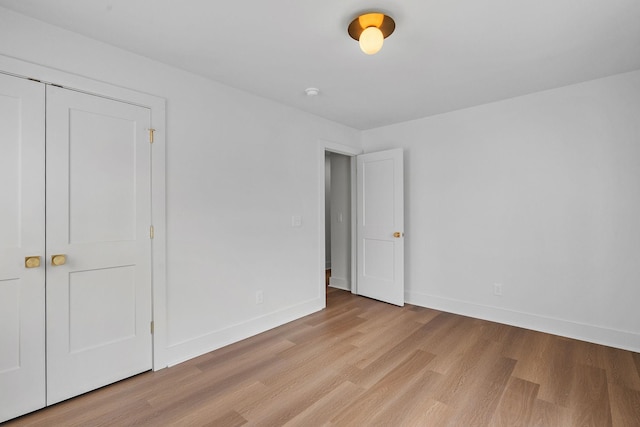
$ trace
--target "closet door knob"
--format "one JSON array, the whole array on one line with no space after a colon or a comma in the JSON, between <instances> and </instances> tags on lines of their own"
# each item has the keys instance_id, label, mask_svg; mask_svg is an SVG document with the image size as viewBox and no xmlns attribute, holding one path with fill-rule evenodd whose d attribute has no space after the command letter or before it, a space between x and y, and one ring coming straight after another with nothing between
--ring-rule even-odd
<instances>
[{"instance_id":1,"label":"closet door knob","mask_svg":"<svg viewBox=\"0 0 640 427\"><path fill-rule=\"evenodd\" d=\"M30 257L25 257L25 267L28 268L36 268L40 266L40 257L38 256L28 256Z\"/></svg>"},{"instance_id":2,"label":"closet door knob","mask_svg":"<svg viewBox=\"0 0 640 427\"><path fill-rule=\"evenodd\" d=\"M59 255L52 255L51 259L51 263L53 266L57 266L64 265L66 262L66 255L62 254L57 254Z\"/></svg>"},{"instance_id":3,"label":"closet door knob","mask_svg":"<svg viewBox=\"0 0 640 427\"><path fill-rule=\"evenodd\" d=\"M398 232L394 232L394 235L393 233L394 238L398 238L402 237L404 233Z\"/></svg>"}]
</instances>

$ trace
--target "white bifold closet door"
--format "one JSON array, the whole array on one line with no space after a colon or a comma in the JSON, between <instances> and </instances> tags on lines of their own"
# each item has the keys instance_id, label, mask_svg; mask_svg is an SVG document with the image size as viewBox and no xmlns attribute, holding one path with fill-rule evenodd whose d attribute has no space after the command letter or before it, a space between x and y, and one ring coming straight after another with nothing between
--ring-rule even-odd
<instances>
[{"instance_id":1,"label":"white bifold closet door","mask_svg":"<svg viewBox=\"0 0 640 427\"><path fill-rule=\"evenodd\" d=\"M150 125L150 111L146 108L56 87L47 86L46 163L46 236L47 258L46 296L47 310L47 403L51 404L150 369L152 365L152 346L151 337L150 148L148 136ZM64 264L55 266L52 259L60 255L64 256Z\"/></svg>"},{"instance_id":2,"label":"white bifold closet door","mask_svg":"<svg viewBox=\"0 0 640 427\"><path fill-rule=\"evenodd\" d=\"M0 178L5 185L0 186L0 326L0 421L43 407L150 369L152 365L151 319L150 170L150 146L148 138L150 110L143 107L18 78L0 75ZM40 265L33 259L39 257Z\"/></svg>"},{"instance_id":3,"label":"white bifold closet door","mask_svg":"<svg viewBox=\"0 0 640 427\"><path fill-rule=\"evenodd\" d=\"M44 267L45 235L45 86L39 83L0 74L0 422L43 407L46 403L45 386L45 271ZM27 257L32 257L30 262L31 268L26 268ZM36 266L38 260L42 265Z\"/></svg>"}]
</instances>

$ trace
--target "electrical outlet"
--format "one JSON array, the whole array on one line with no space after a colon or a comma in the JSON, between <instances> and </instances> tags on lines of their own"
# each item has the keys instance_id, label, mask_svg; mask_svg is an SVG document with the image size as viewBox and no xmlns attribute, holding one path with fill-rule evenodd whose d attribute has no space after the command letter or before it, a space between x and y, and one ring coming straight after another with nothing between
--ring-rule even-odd
<instances>
[{"instance_id":1,"label":"electrical outlet","mask_svg":"<svg viewBox=\"0 0 640 427\"><path fill-rule=\"evenodd\" d=\"M256 304L262 304L263 302L263 291L260 290L256 292Z\"/></svg>"},{"instance_id":2,"label":"electrical outlet","mask_svg":"<svg viewBox=\"0 0 640 427\"><path fill-rule=\"evenodd\" d=\"M498 296L502 296L502 285L495 282L493 290L494 295Z\"/></svg>"}]
</instances>

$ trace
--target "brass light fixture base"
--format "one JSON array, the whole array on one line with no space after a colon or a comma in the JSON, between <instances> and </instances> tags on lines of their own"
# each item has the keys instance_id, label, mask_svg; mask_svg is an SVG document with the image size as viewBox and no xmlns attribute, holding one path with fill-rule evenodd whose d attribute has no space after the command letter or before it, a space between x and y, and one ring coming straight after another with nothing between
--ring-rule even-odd
<instances>
[{"instance_id":1,"label":"brass light fixture base","mask_svg":"<svg viewBox=\"0 0 640 427\"><path fill-rule=\"evenodd\" d=\"M377 13L369 13L361 15L354 19L350 24L348 28L348 33L354 40L359 41L361 33L367 28L373 26L379 28L382 33L384 38L387 38L395 29L395 22L392 18L385 14L375 12Z\"/></svg>"}]
</instances>

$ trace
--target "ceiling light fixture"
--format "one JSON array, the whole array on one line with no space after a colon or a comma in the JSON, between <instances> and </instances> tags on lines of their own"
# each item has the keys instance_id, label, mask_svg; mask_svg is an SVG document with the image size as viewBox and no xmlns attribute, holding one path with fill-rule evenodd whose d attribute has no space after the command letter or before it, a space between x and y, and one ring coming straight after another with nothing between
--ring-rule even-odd
<instances>
[{"instance_id":1,"label":"ceiling light fixture","mask_svg":"<svg viewBox=\"0 0 640 427\"><path fill-rule=\"evenodd\" d=\"M359 41L360 47L365 54L372 55L378 52L382 47L385 38L392 34L395 29L395 23L392 18L382 13L376 12L361 15L354 19L350 24L348 28L349 35L355 40Z\"/></svg>"}]
</instances>

